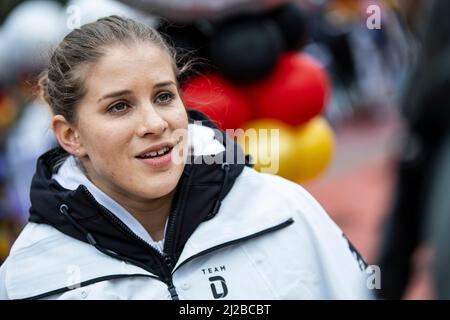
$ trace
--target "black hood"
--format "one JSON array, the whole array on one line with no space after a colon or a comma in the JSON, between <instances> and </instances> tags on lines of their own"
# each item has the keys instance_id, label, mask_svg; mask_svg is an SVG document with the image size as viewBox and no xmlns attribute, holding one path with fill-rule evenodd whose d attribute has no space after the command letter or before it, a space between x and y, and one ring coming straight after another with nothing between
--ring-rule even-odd
<instances>
[{"instance_id":1,"label":"black hood","mask_svg":"<svg viewBox=\"0 0 450 320\"><path fill-rule=\"evenodd\" d=\"M55 164L63 157L67 155L63 149L57 148L44 153L38 160L36 171L31 187L31 204L29 220L36 223L44 223L52 226L67 235L79 240L113 252L127 260L138 262L157 275L161 276L161 256L133 233L110 212L98 203L84 186L80 186L75 190L68 190L59 185L52 177ZM180 255L186 242L194 231L203 221L213 218L218 211L220 204L232 187L237 177L241 174L245 165L240 161L233 161L226 164L197 164L192 155L191 161L187 163L177 187L173 202L166 232L164 250L170 261L169 267L173 267ZM228 151L233 150L234 160L244 158L241 148L223 132L216 130L217 134L221 135L226 150L218 155L225 163ZM189 110L188 113L190 122L201 121L203 125L214 129L218 129L209 119L200 112Z\"/></svg>"}]
</instances>

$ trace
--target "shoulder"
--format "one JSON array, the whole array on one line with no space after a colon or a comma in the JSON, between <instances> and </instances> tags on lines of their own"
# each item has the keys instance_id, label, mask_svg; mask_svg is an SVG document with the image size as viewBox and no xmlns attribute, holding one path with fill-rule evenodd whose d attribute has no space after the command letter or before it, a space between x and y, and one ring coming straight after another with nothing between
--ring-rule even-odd
<instances>
[{"instance_id":1,"label":"shoulder","mask_svg":"<svg viewBox=\"0 0 450 320\"><path fill-rule=\"evenodd\" d=\"M330 243L338 241L348 248L348 242L341 229L333 220L313 196L300 185L278 176L261 173L249 168L243 171L242 178L237 184L233 194L234 197L240 197L244 207L248 210L257 212L257 216L266 218L274 215L278 216L282 215L291 217L294 221L294 230L304 236L306 233L312 241L330 242Z\"/></svg>"},{"instance_id":2,"label":"shoulder","mask_svg":"<svg viewBox=\"0 0 450 320\"><path fill-rule=\"evenodd\" d=\"M302 239L301 243L309 243L308 245L323 243L334 243L338 242L348 245L342 231L321 206L304 188L297 184L278 176L260 173L250 168L246 168L236 182L234 188L230 191L229 198L224 201L224 211L233 216L233 220L239 221L250 220L255 224L259 224L261 220L268 221L285 221L291 218L294 223L288 228L290 236L294 244L300 244L299 239Z\"/></svg>"},{"instance_id":3,"label":"shoulder","mask_svg":"<svg viewBox=\"0 0 450 320\"><path fill-rule=\"evenodd\" d=\"M34 246L39 245L44 242L49 241L54 238L59 238L64 235L54 228L48 225L29 222L25 226L11 248L10 256L17 254L30 249Z\"/></svg>"},{"instance_id":4,"label":"shoulder","mask_svg":"<svg viewBox=\"0 0 450 320\"><path fill-rule=\"evenodd\" d=\"M298 201L299 198L311 203L317 204L316 200L301 186L298 184L279 176L258 172L251 168L246 167L236 182L236 187L250 189L247 191L255 192L270 193L276 199L289 203L293 200Z\"/></svg>"},{"instance_id":5,"label":"shoulder","mask_svg":"<svg viewBox=\"0 0 450 320\"><path fill-rule=\"evenodd\" d=\"M329 224L332 228L337 227L322 207L312 195L300 185L278 176L258 172L250 168L245 168L241 175L237 180L230 195L230 201L241 201L248 204L249 209L264 211L266 207L272 208L272 212L278 212L276 214L283 212L287 212L296 220L313 220L317 223L324 224Z\"/></svg>"},{"instance_id":6,"label":"shoulder","mask_svg":"<svg viewBox=\"0 0 450 320\"><path fill-rule=\"evenodd\" d=\"M28 223L23 229L11 248L9 255L0 270L1 285L0 292L0 299L15 299L14 288L21 278L26 279L30 274L34 274L33 269L37 269L41 261L39 251L45 254L45 248L49 242L56 241L61 238L62 234L50 226L41 224L32 223ZM51 260L55 262L54 256Z\"/></svg>"},{"instance_id":7,"label":"shoulder","mask_svg":"<svg viewBox=\"0 0 450 320\"><path fill-rule=\"evenodd\" d=\"M14 244L2 270L4 281L4 289L9 299L23 299L38 296L50 292L78 285L102 277L143 272L143 270L102 254L92 246L68 236L48 225L32 223L28 223Z\"/></svg>"}]
</instances>

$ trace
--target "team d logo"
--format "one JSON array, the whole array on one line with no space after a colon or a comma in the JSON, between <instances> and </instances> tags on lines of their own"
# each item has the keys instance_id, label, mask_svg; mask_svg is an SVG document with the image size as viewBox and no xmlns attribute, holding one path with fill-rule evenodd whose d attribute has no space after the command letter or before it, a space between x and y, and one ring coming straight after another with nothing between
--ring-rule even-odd
<instances>
[{"instance_id":1,"label":"team d logo","mask_svg":"<svg viewBox=\"0 0 450 320\"><path fill-rule=\"evenodd\" d=\"M228 293L228 289L224 278L220 276L214 276L209 278L210 284L210 285L214 299L218 299L226 297Z\"/></svg>"}]
</instances>

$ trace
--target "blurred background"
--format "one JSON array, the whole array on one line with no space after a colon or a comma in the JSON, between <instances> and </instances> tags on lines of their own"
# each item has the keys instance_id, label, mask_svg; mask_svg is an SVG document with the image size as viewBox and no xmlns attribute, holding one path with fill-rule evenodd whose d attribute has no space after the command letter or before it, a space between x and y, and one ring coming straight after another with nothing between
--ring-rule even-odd
<instances>
[{"instance_id":1,"label":"blurred background","mask_svg":"<svg viewBox=\"0 0 450 320\"><path fill-rule=\"evenodd\" d=\"M52 48L71 30L101 17L114 14L130 17L157 28L178 51L180 65L192 62L192 67L180 80L186 106L206 112L222 129L279 128L280 145L277 150L266 149L271 136L259 135L256 143L248 144L239 135L234 136L253 157L256 169L264 170L260 151L279 155L280 163L278 174L303 186L316 198L340 227L369 264L379 266L381 273L381 287L374 290L375 297L382 299L449 299L450 239L450 66L450 2L443 0L412 1L400 0L371 1L343 0L114 0L24 1L5 0L0 3L0 263L5 259L12 244L27 220L29 205L29 190L37 157L56 144L49 125L51 114L36 92L37 77L44 68Z\"/></svg>"}]
</instances>

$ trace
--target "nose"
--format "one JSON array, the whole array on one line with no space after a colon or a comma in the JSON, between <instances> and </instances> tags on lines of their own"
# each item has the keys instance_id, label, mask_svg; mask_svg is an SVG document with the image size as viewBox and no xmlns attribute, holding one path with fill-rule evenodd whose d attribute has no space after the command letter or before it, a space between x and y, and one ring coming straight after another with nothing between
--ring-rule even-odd
<instances>
[{"instance_id":1,"label":"nose","mask_svg":"<svg viewBox=\"0 0 450 320\"><path fill-rule=\"evenodd\" d=\"M141 107L141 113L139 114L140 120L136 132L139 137L143 137L148 134L159 135L163 133L168 127L168 123L155 109L152 105L146 105Z\"/></svg>"}]
</instances>

